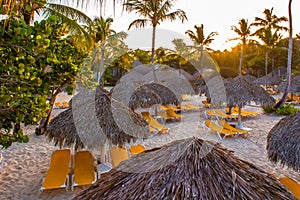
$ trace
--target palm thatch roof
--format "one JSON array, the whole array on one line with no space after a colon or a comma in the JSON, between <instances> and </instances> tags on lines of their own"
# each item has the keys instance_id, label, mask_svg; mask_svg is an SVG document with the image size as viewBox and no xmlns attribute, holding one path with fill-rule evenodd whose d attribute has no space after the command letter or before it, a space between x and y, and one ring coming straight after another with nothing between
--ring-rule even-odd
<instances>
[{"instance_id":1,"label":"palm thatch roof","mask_svg":"<svg viewBox=\"0 0 300 200\"><path fill-rule=\"evenodd\" d=\"M55 145L55 146L59 146L60 148L67 147L74 145L75 149L80 149L84 148L84 145L79 136L76 127L75 127L73 118L72 109L68 109L62 112L51 121L45 134L48 137L49 141L53 141Z\"/></svg>"},{"instance_id":2,"label":"palm thatch roof","mask_svg":"<svg viewBox=\"0 0 300 200\"><path fill-rule=\"evenodd\" d=\"M72 107L61 113L50 122L46 135L50 140L54 140L56 145L67 146L75 145L75 150L85 147L91 149L95 149L109 141L116 145L123 145L128 142L135 141L138 137L145 138L149 135L147 122L143 118L121 103L111 99L108 92L98 87L96 91L81 92L77 95L73 97L72 103Z\"/></svg>"},{"instance_id":3,"label":"palm thatch roof","mask_svg":"<svg viewBox=\"0 0 300 200\"><path fill-rule=\"evenodd\" d=\"M270 160L276 163L280 162L282 164L292 168L297 171L300 171L300 112L286 117L280 120L269 132L267 138L267 152Z\"/></svg>"},{"instance_id":4,"label":"palm thatch roof","mask_svg":"<svg viewBox=\"0 0 300 200\"><path fill-rule=\"evenodd\" d=\"M284 72L279 71L281 70L273 70L275 71L271 72L264 76L256 79L254 82L259 85L277 85L281 83L283 77L284 79L286 75L286 73Z\"/></svg>"},{"instance_id":5,"label":"palm thatch roof","mask_svg":"<svg viewBox=\"0 0 300 200\"><path fill-rule=\"evenodd\" d=\"M144 75L152 71L152 66L150 65L146 65L140 64L136 66L130 71L139 73L143 75Z\"/></svg>"},{"instance_id":6,"label":"palm thatch roof","mask_svg":"<svg viewBox=\"0 0 300 200\"><path fill-rule=\"evenodd\" d=\"M142 85L134 91L134 92L131 96L129 102L129 107L133 109L135 109L139 107L143 108L147 108L152 106L153 105L157 104L161 104L162 102L159 95L156 92L149 88L144 85Z\"/></svg>"},{"instance_id":7,"label":"palm thatch roof","mask_svg":"<svg viewBox=\"0 0 300 200\"><path fill-rule=\"evenodd\" d=\"M129 142L134 141L139 137L146 138L149 134L148 124L141 116L134 112L122 103L115 100L111 99L107 92L99 87L97 87L95 100L96 106L96 115L99 121L100 126L103 132L106 136L113 144L117 145L122 146L126 143L131 143Z\"/></svg>"},{"instance_id":8,"label":"palm thatch roof","mask_svg":"<svg viewBox=\"0 0 300 200\"><path fill-rule=\"evenodd\" d=\"M256 77L248 74L243 76L243 77L249 81L252 82L256 80Z\"/></svg>"},{"instance_id":9,"label":"palm thatch roof","mask_svg":"<svg viewBox=\"0 0 300 200\"><path fill-rule=\"evenodd\" d=\"M138 81L143 80L143 74L139 73L136 71L132 71L126 74L120 78L119 82L134 81Z\"/></svg>"},{"instance_id":10,"label":"palm thatch roof","mask_svg":"<svg viewBox=\"0 0 300 200\"><path fill-rule=\"evenodd\" d=\"M134 156L127 160L120 163L120 165L109 172L101 175L97 182L77 195L73 200L94 199L178 199L250 199L297 199L273 177L268 173L263 171L257 167L232 155L232 152L226 149L219 144L197 138L186 139L175 141L160 148L153 149Z\"/></svg>"},{"instance_id":11,"label":"palm thatch roof","mask_svg":"<svg viewBox=\"0 0 300 200\"><path fill-rule=\"evenodd\" d=\"M224 85L226 93L226 101L228 106L243 105L249 104L252 100L253 101L258 104L265 106L275 105L275 99L271 96L262 88L250 82L242 76L239 76L233 79L226 79L224 83Z\"/></svg>"},{"instance_id":12,"label":"palm thatch roof","mask_svg":"<svg viewBox=\"0 0 300 200\"><path fill-rule=\"evenodd\" d=\"M149 88L155 92L156 93L157 93L160 98L163 105L172 104L176 105L180 103L182 101L182 97L181 96L179 97L175 94L174 93L170 88L165 86L161 84L155 83L148 83L144 85Z\"/></svg>"},{"instance_id":13,"label":"palm thatch roof","mask_svg":"<svg viewBox=\"0 0 300 200\"><path fill-rule=\"evenodd\" d=\"M299 93L300 91L300 76L294 76L296 77L292 77L291 82L290 88L289 92L292 93ZM286 86L286 82L281 82L283 83L280 83L276 89L278 91L284 92L282 91L284 91Z\"/></svg>"},{"instance_id":14,"label":"palm thatch roof","mask_svg":"<svg viewBox=\"0 0 300 200\"><path fill-rule=\"evenodd\" d=\"M164 105L171 104L175 104L177 105L181 100L181 96L179 101L178 97L167 87L161 84L155 83L147 83L139 81L130 81L128 82L121 82L114 87L112 91L112 98L134 109L135 108L139 107L140 105L144 104L144 106L149 106L155 104L156 104L157 100L155 96L159 96L159 102ZM154 98L148 101L148 102L141 96L138 97L137 95L141 95L150 90L151 90L151 94L146 94L149 97L152 93L156 95L151 97ZM140 98L140 102L139 100L138 98Z\"/></svg>"}]
</instances>

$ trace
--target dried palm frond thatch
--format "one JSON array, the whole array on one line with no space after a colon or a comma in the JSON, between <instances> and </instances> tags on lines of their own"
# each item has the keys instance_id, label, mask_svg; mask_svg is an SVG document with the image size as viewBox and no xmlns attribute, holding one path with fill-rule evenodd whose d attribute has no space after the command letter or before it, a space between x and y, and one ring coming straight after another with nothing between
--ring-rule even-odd
<instances>
[{"instance_id":1,"label":"dried palm frond thatch","mask_svg":"<svg viewBox=\"0 0 300 200\"><path fill-rule=\"evenodd\" d=\"M45 134L46 137L48 137L49 141L53 141L57 147L57 144L60 148L64 147L68 147L74 145L75 145L75 150L84 148L84 145L80 138L78 134L74 123L72 109L69 108L58 115L51 121Z\"/></svg>"},{"instance_id":2,"label":"dried palm frond thatch","mask_svg":"<svg viewBox=\"0 0 300 200\"><path fill-rule=\"evenodd\" d=\"M182 97L181 96L179 97L175 94L174 93L171 89L161 84L157 83L146 83L148 84L144 84L144 86L149 88L155 92L160 98L163 105L172 104L177 105L182 101Z\"/></svg>"},{"instance_id":3,"label":"dried palm frond thatch","mask_svg":"<svg viewBox=\"0 0 300 200\"><path fill-rule=\"evenodd\" d=\"M147 108L152 106L156 104L161 104L161 100L158 94L154 91L147 87L143 85L142 85L134 91L134 92L131 96L129 102L129 107L133 109L135 109L139 107L143 108Z\"/></svg>"},{"instance_id":4,"label":"dried palm frond thatch","mask_svg":"<svg viewBox=\"0 0 300 200\"><path fill-rule=\"evenodd\" d=\"M291 79L291 83L289 92L292 93L300 93L300 76L295 76L294 78L294 75ZM284 91L286 86L286 82L281 82L283 83L280 83L276 89L278 91L282 92Z\"/></svg>"},{"instance_id":5,"label":"dried palm frond thatch","mask_svg":"<svg viewBox=\"0 0 300 200\"><path fill-rule=\"evenodd\" d=\"M123 104L114 100L109 97L107 92L98 87L96 91L96 99L95 97L96 105L96 114L102 131L113 144L121 146L132 141L136 140L138 136L145 138L149 135L148 126L147 122L139 115L133 111Z\"/></svg>"},{"instance_id":6,"label":"dried palm frond thatch","mask_svg":"<svg viewBox=\"0 0 300 200\"><path fill-rule=\"evenodd\" d=\"M280 120L269 132L267 138L267 152L270 160L276 163L280 162L282 164L292 168L297 171L300 171L300 111L294 114L286 117Z\"/></svg>"},{"instance_id":7,"label":"dried palm frond thatch","mask_svg":"<svg viewBox=\"0 0 300 200\"><path fill-rule=\"evenodd\" d=\"M275 105L275 99L271 96L262 88L250 82L242 76L239 76L233 79L226 79L226 81L224 81L224 85L226 92L226 101L228 106L243 105L241 106L248 104L252 101L256 103L265 106Z\"/></svg>"},{"instance_id":8,"label":"dried palm frond thatch","mask_svg":"<svg viewBox=\"0 0 300 200\"><path fill-rule=\"evenodd\" d=\"M46 135L50 140L54 140L56 145L67 146L75 145L75 151L84 147L91 149L95 149L109 141L113 144L118 145L123 145L127 142L134 141L139 137L146 138L149 134L149 130L147 126L147 122L139 115L135 113L125 105L110 98L108 92L98 87L96 91L81 91L80 93L73 97L72 103L72 107L61 113L50 122Z\"/></svg>"},{"instance_id":9,"label":"dried palm frond thatch","mask_svg":"<svg viewBox=\"0 0 300 200\"><path fill-rule=\"evenodd\" d=\"M256 80L257 78L254 76L248 74L243 76L243 77L249 81L252 82Z\"/></svg>"},{"instance_id":10,"label":"dried palm frond thatch","mask_svg":"<svg viewBox=\"0 0 300 200\"><path fill-rule=\"evenodd\" d=\"M101 175L97 182L77 195L73 200L96 199L105 199L107 200L124 199L204 199L264 199L297 199L273 177L268 173L263 171L251 163L241 160L231 154L233 153L226 149L219 144L197 138L186 139L175 141L160 148L153 149L134 156L127 160L120 163L120 165L109 172Z\"/></svg>"},{"instance_id":11,"label":"dried palm frond thatch","mask_svg":"<svg viewBox=\"0 0 300 200\"><path fill-rule=\"evenodd\" d=\"M280 70L276 70L272 72L271 72L264 76L256 79L254 82L259 85L269 85L269 86L273 85L280 84L282 80L282 78L285 78L285 72L281 72Z\"/></svg>"},{"instance_id":12,"label":"dried palm frond thatch","mask_svg":"<svg viewBox=\"0 0 300 200\"><path fill-rule=\"evenodd\" d=\"M145 65L141 64L136 66L130 71L135 72L137 72L143 75L144 75L152 71L152 66L150 65Z\"/></svg>"},{"instance_id":13,"label":"dried palm frond thatch","mask_svg":"<svg viewBox=\"0 0 300 200\"><path fill-rule=\"evenodd\" d=\"M139 81L143 80L143 76L142 74L135 71L132 71L124 75L120 78L119 82L134 81Z\"/></svg>"}]
</instances>

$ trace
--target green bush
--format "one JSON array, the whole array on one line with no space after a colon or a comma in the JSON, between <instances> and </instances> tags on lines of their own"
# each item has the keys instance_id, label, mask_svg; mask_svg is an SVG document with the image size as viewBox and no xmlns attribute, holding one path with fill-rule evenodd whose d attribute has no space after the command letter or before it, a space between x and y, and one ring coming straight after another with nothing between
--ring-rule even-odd
<instances>
[{"instance_id":1,"label":"green bush","mask_svg":"<svg viewBox=\"0 0 300 200\"><path fill-rule=\"evenodd\" d=\"M284 106L280 107L275 110L275 113L279 115L288 115L293 114L300 111L300 109L296 108L293 106L289 104L285 104Z\"/></svg>"},{"instance_id":2,"label":"green bush","mask_svg":"<svg viewBox=\"0 0 300 200\"><path fill-rule=\"evenodd\" d=\"M267 113L271 113L275 112L275 109L272 107L263 107L264 112Z\"/></svg>"}]
</instances>

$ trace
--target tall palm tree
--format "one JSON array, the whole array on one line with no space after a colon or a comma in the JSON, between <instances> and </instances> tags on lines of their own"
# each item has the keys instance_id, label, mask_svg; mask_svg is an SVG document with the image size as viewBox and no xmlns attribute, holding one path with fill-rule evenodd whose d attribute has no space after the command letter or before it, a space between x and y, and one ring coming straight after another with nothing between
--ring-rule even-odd
<instances>
[{"instance_id":1,"label":"tall palm tree","mask_svg":"<svg viewBox=\"0 0 300 200\"><path fill-rule=\"evenodd\" d=\"M287 82L285 90L283 95L281 99L275 106L275 108L281 107L285 103L290 89L291 79L291 74L292 56L293 39L292 35L293 33L292 16L292 0L289 0L288 10L289 16L289 38L288 53L287 70Z\"/></svg>"},{"instance_id":2,"label":"tall palm tree","mask_svg":"<svg viewBox=\"0 0 300 200\"><path fill-rule=\"evenodd\" d=\"M173 21L179 18L183 23L187 18L185 12L180 9L175 10L177 11L170 12L173 6L174 0L128 0L124 4L126 12L134 12L140 16L145 18L133 20L129 26L128 30L134 26L137 28L145 27L149 23L152 27L152 38L151 61L153 70L154 80L156 82L155 68L154 63L155 41L156 27L162 22L168 20Z\"/></svg>"},{"instance_id":3,"label":"tall palm tree","mask_svg":"<svg viewBox=\"0 0 300 200\"><path fill-rule=\"evenodd\" d=\"M240 40L242 44L241 45L240 57L239 68L239 75L241 75L242 68L243 56L244 50L246 46L248 41L248 37L252 36L251 35L250 28L251 28L251 24L248 24L248 20L244 19L241 19L238 23L239 27L235 26L232 26L231 29L232 30L239 35L239 37L230 39L231 40Z\"/></svg>"},{"instance_id":4,"label":"tall palm tree","mask_svg":"<svg viewBox=\"0 0 300 200\"><path fill-rule=\"evenodd\" d=\"M259 27L260 28L254 32L256 33L252 34L261 38L259 39L265 38L266 40L270 40L274 41L275 37L276 39L276 34L278 37L278 31L287 31L288 29L287 27L279 25L281 24L279 23L286 22L289 20L287 18L283 16L281 17L277 17L277 16L273 14L273 8L269 9L265 9L263 13L265 14L265 18L263 19L264 18L255 17L255 22L250 25L255 26ZM268 56L268 51L266 54L265 67L265 71L267 75ZM265 41L265 44L271 44L271 41ZM267 47L266 49L268 50L269 48ZM274 33L271 32L275 31L274 32Z\"/></svg>"},{"instance_id":5,"label":"tall palm tree","mask_svg":"<svg viewBox=\"0 0 300 200\"><path fill-rule=\"evenodd\" d=\"M265 9L263 13L265 14L265 18L263 19L264 18L255 17L255 22L250 25L260 27L256 32L256 33L261 31L262 30L266 28L279 30L280 31L287 31L288 29L287 27L279 25L281 24L280 23L289 21L288 20L287 18L283 16L281 17L277 17L277 16L273 14L273 8L269 9Z\"/></svg>"},{"instance_id":6,"label":"tall palm tree","mask_svg":"<svg viewBox=\"0 0 300 200\"><path fill-rule=\"evenodd\" d=\"M196 29L195 32L195 34L192 30L188 30L184 33L187 34L194 43L195 46L197 50L200 50L200 70L202 66L203 55L203 51L206 49L209 50L211 49L207 47L212 43L212 42L214 39L213 37L219 34L216 32L212 32L206 37L205 38L204 31L204 27L202 23L200 26L195 25L194 28Z\"/></svg>"},{"instance_id":7,"label":"tall palm tree","mask_svg":"<svg viewBox=\"0 0 300 200\"><path fill-rule=\"evenodd\" d=\"M126 38L127 34L125 32L121 32L117 33L111 27L113 20L112 18L105 18L101 16L102 17L96 17L89 26L85 26L88 32L91 36L94 42L96 47L99 48L100 52L100 64L98 70L98 74L97 78L98 84L103 86L104 82L103 77L105 76L102 76L104 73L104 56L105 48L108 43L109 38L110 39L121 40L125 38ZM102 81L101 78L101 76L102 77Z\"/></svg>"},{"instance_id":8,"label":"tall palm tree","mask_svg":"<svg viewBox=\"0 0 300 200\"><path fill-rule=\"evenodd\" d=\"M269 53L271 56L272 70L273 72L274 66L274 59L273 52L274 54L274 49L279 48L279 43L282 38L282 36L277 30L273 33L272 34L272 30L268 28L264 29L261 30L261 31L257 33L258 38L264 43L264 46L266 50L265 57L265 74L269 73L268 72L268 61Z\"/></svg>"}]
</instances>

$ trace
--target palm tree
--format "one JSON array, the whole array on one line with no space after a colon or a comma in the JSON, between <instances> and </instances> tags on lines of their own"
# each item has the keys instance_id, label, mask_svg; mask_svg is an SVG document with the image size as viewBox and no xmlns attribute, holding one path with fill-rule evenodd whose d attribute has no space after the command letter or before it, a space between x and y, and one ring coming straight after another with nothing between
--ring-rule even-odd
<instances>
[{"instance_id":1,"label":"palm tree","mask_svg":"<svg viewBox=\"0 0 300 200\"><path fill-rule=\"evenodd\" d=\"M273 52L274 54L274 49L278 48L279 43L282 38L282 35L276 30L273 34L272 31L270 29L266 28L267 29L262 29L261 31L257 33L258 38L264 43L264 46L266 50L265 59L265 74L269 73L268 72L268 60L269 54L271 54L272 72L274 68L274 59Z\"/></svg>"},{"instance_id":2,"label":"palm tree","mask_svg":"<svg viewBox=\"0 0 300 200\"><path fill-rule=\"evenodd\" d=\"M239 71L239 75L241 75L242 68L243 56L244 50L246 46L248 39L251 35L250 29L251 27L252 26L248 24L248 20L244 19L241 19L238 23L239 27L235 26L232 26L231 29L236 33L240 36L239 37L230 39L231 40L240 40L242 44L240 54Z\"/></svg>"},{"instance_id":3,"label":"palm tree","mask_svg":"<svg viewBox=\"0 0 300 200\"><path fill-rule=\"evenodd\" d=\"M125 38L126 38L127 34L123 32L116 33L111 27L113 20L112 18L106 18L106 19L101 16L102 17L96 17L89 26L85 26L88 32L92 38L97 47L99 48L100 52L100 64L98 70L97 69L98 73L97 80L99 85L100 83L103 87L104 82L103 78L100 82L101 77L103 77L105 77L101 75L104 74L104 54L106 45L110 42L108 42L109 39L116 40L121 40Z\"/></svg>"},{"instance_id":4,"label":"palm tree","mask_svg":"<svg viewBox=\"0 0 300 200\"><path fill-rule=\"evenodd\" d=\"M216 32L212 32L206 37L205 38L204 31L204 27L202 23L200 26L195 25L194 27L196 30L195 34L192 30L188 30L184 33L187 34L194 43L196 49L200 50L200 70L202 66L203 55L203 51L206 49L209 50L211 49L207 47L212 43L212 42L214 39L213 37L219 34Z\"/></svg>"},{"instance_id":5,"label":"palm tree","mask_svg":"<svg viewBox=\"0 0 300 200\"><path fill-rule=\"evenodd\" d=\"M281 99L275 106L275 108L281 107L286 101L286 99L288 95L290 89L291 79L291 74L292 56L293 39L292 34L293 34L292 17L292 9L291 11L292 4L292 0L289 0L288 10L289 14L289 38L288 53L287 70L287 82L285 90L283 95Z\"/></svg>"},{"instance_id":6,"label":"palm tree","mask_svg":"<svg viewBox=\"0 0 300 200\"><path fill-rule=\"evenodd\" d=\"M288 20L287 18L283 16L281 17L277 17L277 16L273 14L273 8L269 9L265 9L263 13L265 14L265 19L257 17L255 17L255 22L250 25L260 27L262 27L256 31L256 33L259 32L264 29L267 28L271 29L275 29L279 31L286 31L289 29L286 27L278 25L283 22L287 22Z\"/></svg>"},{"instance_id":7,"label":"palm tree","mask_svg":"<svg viewBox=\"0 0 300 200\"><path fill-rule=\"evenodd\" d=\"M259 38L263 40L265 39L264 43L268 45L273 46L271 43L274 42L279 35L277 32L280 31L286 31L289 29L285 27L280 25L280 23L288 21L287 17L281 16L283 17L277 17L277 16L273 14L273 8L269 9L265 9L263 13L265 14L265 19L257 17L255 17L255 22L250 25L252 26L256 26L261 27L252 35L255 35L259 37ZM266 53L265 68L265 72L267 75L268 55L268 51ZM267 46L267 50L269 49ZM271 32L274 31L274 33Z\"/></svg>"},{"instance_id":8,"label":"palm tree","mask_svg":"<svg viewBox=\"0 0 300 200\"><path fill-rule=\"evenodd\" d=\"M162 22L168 20L173 21L179 18L183 23L187 18L185 13L183 10L177 9L176 11L170 12L173 6L174 0L128 0L124 5L127 12L134 12L140 16L145 18L141 19L137 19L132 22L129 26L128 30L134 26L137 28L145 27L149 23L152 27L152 41L151 58L151 62L153 70L154 80L156 82L155 68L154 63L155 41L156 27Z\"/></svg>"}]
</instances>

